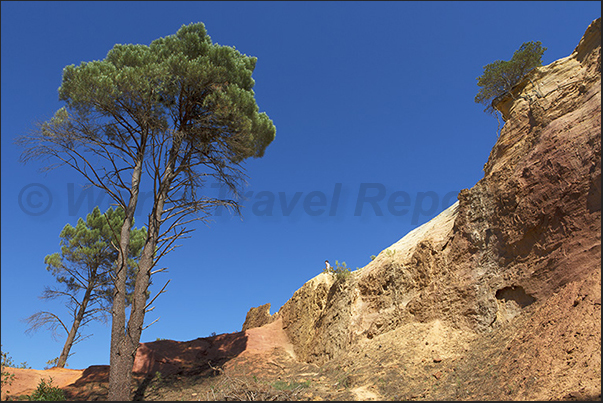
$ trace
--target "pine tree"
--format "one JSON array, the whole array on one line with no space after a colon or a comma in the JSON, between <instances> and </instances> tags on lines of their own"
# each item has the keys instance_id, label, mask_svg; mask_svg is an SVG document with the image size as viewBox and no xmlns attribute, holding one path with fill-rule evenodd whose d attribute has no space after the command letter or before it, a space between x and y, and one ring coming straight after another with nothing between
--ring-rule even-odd
<instances>
[{"instance_id":1,"label":"pine tree","mask_svg":"<svg viewBox=\"0 0 603 403\"><path fill-rule=\"evenodd\" d=\"M61 251L45 257L46 268L55 278L59 285L52 287L46 287L40 299L50 300L59 298L64 299L71 316L71 322L64 321L56 313L45 311L38 312L26 319L30 326L26 332L30 332L45 327L52 331L53 338L57 338L59 328L66 333L67 337L61 353L56 362L56 367L64 368L73 345L88 337L81 334L81 329L92 320L100 320L106 322L110 312L114 290L112 278L115 274L115 268L118 260L120 231L124 220L124 210L109 208L103 215L96 206L84 221L81 217L75 227L67 223L60 234L60 243ZM138 267L138 262L146 236L146 228L131 230L129 249L126 304L130 303L135 275Z\"/></svg>"},{"instance_id":2,"label":"pine tree","mask_svg":"<svg viewBox=\"0 0 603 403\"><path fill-rule=\"evenodd\" d=\"M482 87L474 99L476 103L481 103L487 107L483 110L489 113L494 113L494 105L500 97L510 92L513 87L517 84L534 68L542 65L542 55L547 48L541 46L541 41L523 43L519 49L515 51L511 60L507 61L497 60L485 66L483 75L477 78L479 87Z\"/></svg>"},{"instance_id":3,"label":"pine tree","mask_svg":"<svg viewBox=\"0 0 603 403\"><path fill-rule=\"evenodd\" d=\"M258 58L245 55L234 48L213 43L202 22L182 26L175 34L154 40L150 45L116 44L103 59L65 67L58 97L67 104L32 134L19 138L17 143L25 147L21 160L54 158L58 163L71 167L112 198L126 212L121 234L113 300L108 400L130 400L132 370L149 306L165 287L148 302L146 298L151 276L163 268L153 270L161 258L176 247L175 241L193 231L185 225L194 220L206 220L218 206L225 206L239 213L237 197L245 183L243 160L262 157L266 148L275 138L276 128L265 112L260 112L255 99L253 73ZM142 252L136 277L129 316L125 311L126 271L130 232L143 181L151 190L152 201L147 224L148 236ZM225 187L235 196L231 199L209 198L201 192L209 179Z\"/></svg>"}]
</instances>

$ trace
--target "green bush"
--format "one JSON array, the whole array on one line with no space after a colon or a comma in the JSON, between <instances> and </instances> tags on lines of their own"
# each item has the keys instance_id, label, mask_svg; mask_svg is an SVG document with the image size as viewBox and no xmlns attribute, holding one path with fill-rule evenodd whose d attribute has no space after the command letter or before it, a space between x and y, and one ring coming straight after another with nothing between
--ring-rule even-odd
<instances>
[{"instance_id":1,"label":"green bush","mask_svg":"<svg viewBox=\"0 0 603 403\"><path fill-rule=\"evenodd\" d=\"M541 46L541 41L523 43L519 49L515 51L511 60L507 61L497 60L485 66L483 75L477 78L479 87L482 87L473 101L486 105L485 112L494 113L494 104L496 100L507 93L524 78L526 74L534 68L542 65L541 59L544 52L547 48Z\"/></svg>"},{"instance_id":2,"label":"green bush","mask_svg":"<svg viewBox=\"0 0 603 403\"><path fill-rule=\"evenodd\" d=\"M11 384L15 375L5 370L6 367L14 367L11 357L5 352L0 351L1 358L0 365L0 386L3 388Z\"/></svg>"},{"instance_id":3,"label":"green bush","mask_svg":"<svg viewBox=\"0 0 603 403\"><path fill-rule=\"evenodd\" d=\"M9 386L12 382L14 378L14 374L9 373L11 372L6 371L6 367L28 369L32 368L26 364L28 362L23 362L18 366L13 363L12 359L7 352L2 352L0 344L0 353L1 357L0 364L0 386L2 387Z\"/></svg>"},{"instance_id":4,"label":"green bush","mask_svg":"<svg viewBox=\"0 0 603 403\"><path fill-rule=\"evenodd\" d=\"M66 399L63 392L60 388L52 386L52 378L49 378L48 384L42 377L35 392L28 396L28 400L33 401L65 401Z\"/></svg>"},{"instance_id":5,"label":"green bush","mask_svg":"<svg viewBox=\"0 0 603 403\"><path fill-rule=\"evenodd\" d=\"M323 272L334 276L336 281L344 281L348 278L351 273L351 269L347 267L346 263L344 262L340 265L338 261L335 262L335 267L331 266L327 269L326 266L323 270Z\"/></svg>"}]
</instances>

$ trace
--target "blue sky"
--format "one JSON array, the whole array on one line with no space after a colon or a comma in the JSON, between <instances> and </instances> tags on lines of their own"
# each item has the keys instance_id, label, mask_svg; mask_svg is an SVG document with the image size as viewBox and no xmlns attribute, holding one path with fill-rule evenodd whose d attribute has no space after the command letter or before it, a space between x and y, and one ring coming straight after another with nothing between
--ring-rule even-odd
<instances>
[{"instance_id":1,"label":"blue sky","mask_svg":"<svg viewBox=\"0 0 603 403\"><path fill-rule=\"evenodd\" d=\"M544 65L571 54L590 22L600 16L600 2L91 2L1 2L1 347L18 363L25 361L33 368L42 369L47 361L59 355L65 339L53 340L47 330L26 336L24 318L42 309L66 315L62 302L37 299L46 285L52 285L55 279L45 270L44 257L59 250L59 233L66 223L74 224L97 204L105 211L110 201L97 190L86 193L81 188L86 181L66 167L40 174L41 162L21 164L14 138L31 130L35 121L47 119L61 106L57 91L64 66L103 58L116 43L150 44L152 40L175 33L184 24L203 21L213 41L258 58L254 79L257 104L276 123L276 137L263 158L246 162L249 199L243 203L243 219L223 213L210 224L196 223L192 237L160 262L170 270L157 275L151 290L156 292L169 278L168 290L157 299L145 323L160 319L142 333L142 342L165 338L181 341L240 330L249 308L270 302L275 313L305 282L322 271L324 260L346 262L350 268L363 267L375 255L455 202L459 190L472 187L483 175L483 166L496 140L497 121L472 100L480 88L475 84L485 65L499 59L508 60L524 41L539 41L548 48L543 57ZM78 369L109 362L110 326L98 323L83 329L94 336L74 346L68 367ZM136 226L142 226L146 212L140 212ZM208 187L208 195L218 196L218 188Z\"/></svg>"}]
</instances>

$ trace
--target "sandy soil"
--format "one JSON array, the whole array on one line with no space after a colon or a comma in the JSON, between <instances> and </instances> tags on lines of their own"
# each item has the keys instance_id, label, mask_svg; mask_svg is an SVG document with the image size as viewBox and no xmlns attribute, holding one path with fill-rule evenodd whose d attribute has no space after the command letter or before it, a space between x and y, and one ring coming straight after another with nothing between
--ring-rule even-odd
<instances>
[{"instance_id":1,"label":"sandy soil","mask_svg":"<svg viewBox=\"0 0 603 403\"><path fill-rule=\"evenodd\" d=\"M52 368L47 370L25 369L12 368L6 367L7 372L14 374L14 378L11 384L7 387L3 387L1 393L1 399L5 401L7 396L15 396L34 393L42 377L47 381L52 378L52 386L62 387L66 386L74 382L81 377L84 370L57 368Z\"/></svg>"}]
</instances>

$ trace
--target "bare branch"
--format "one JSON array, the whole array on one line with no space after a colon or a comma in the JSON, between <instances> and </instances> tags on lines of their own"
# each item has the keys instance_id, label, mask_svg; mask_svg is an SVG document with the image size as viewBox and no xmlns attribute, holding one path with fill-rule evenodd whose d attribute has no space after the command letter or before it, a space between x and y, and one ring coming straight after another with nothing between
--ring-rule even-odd
<instances>
[{"instance_id":1,"label":"bare branch","mask_svg":"<svg viewBox=\"0 0 603 403\"><path fill-rule=\"evenodd\" d=\"M142 328L144 329L141 330L144 330L151 326L153 324L157 322L160 318L159 316L158 318L153 321L148 325ZM149 312L149 310L148 310L144 312Z\"/></svg>"},{"instance_id":2,"label":"bare branch","mask_svg":"<svg viewBox=\"0 0 603 403\"><path fill-rule=\"evenodd\" d=\"M68 335L69 331L68 329L58 316L50 312L42 311L34 314L24 320L29 326L24 333L29 334L37 331L43 327L47 327L51 332L52 337L56 340L58 336L57 329L60 326Z\"/></svg>"},{"instance_id":3,"label":"bare branch","mask_svg":"<svg viewBox=\"0 0 603 403\"><path fill-rule=\"evenodd\" d=\"M86 335L82 335L82 334L78 332L78 333L74 339L72 346L77 344L86 339L92 336L93 334ZM71 356L76 353L74 352L70 354L68 355Z\"/></svg>"},{"instance_id":4,"label":"bare branch","mask_svg":"<svg viewBox=\"0 0 603 403\"><path fill-rule=\"evenodd\" d=\"M166 291L164 291L167 286L171 280L168 280L162 288L155 296L150 302L145 305L144 309L146 312L146 310L155 300L159 295L165 292Z\"/></svg>"},{"instance_id":5,"label":"bare branch","mask_svg":"<svg viewBox=\"0 0 603 403\"><path fill-rule=\"evenodd\" d=\"M51 299L49 300L55 299L61 297L68 297L71 302L76 305L79 306L79 302L74 295L71 294L67 292L54 289L47 287L46 286L42 294L39 298L42 299Z\"/></svg>"},{"instance_id":6,"label":"bare branch","mask_svg":"<svg viewBox=\"0 0 603 403\"><path fill-rule=\"evenodd\" d=\"M158 273L163 272L168 270L168 268L162 268L151 272L150 274L151 276Z\"/></svg>"}]
</instances>

